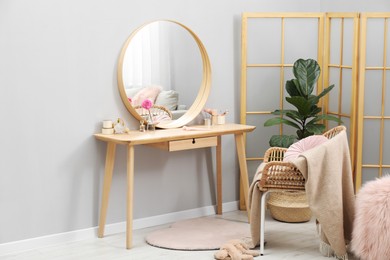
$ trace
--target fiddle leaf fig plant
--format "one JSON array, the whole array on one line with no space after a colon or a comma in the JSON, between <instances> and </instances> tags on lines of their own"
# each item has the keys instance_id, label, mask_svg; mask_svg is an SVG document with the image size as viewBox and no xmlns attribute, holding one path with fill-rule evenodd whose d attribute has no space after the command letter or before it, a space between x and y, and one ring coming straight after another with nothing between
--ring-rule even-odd
<instances>
[{"instance_id":1,"label":"fiddle leaf fig plant","mask_svg":"<svg viewBox=\"0 0 390 260\"><path fill-rule=\"evenodd\" d=\"M315 134L321 134L325 129L325 125L320 122L323 120L329 120L343 123L340 119L334 116L321 113L322 109L317 105L321 98L330 92L334 88L334 84L326 88L318 95L313 95L312 93L321 72L320 67L316 60L310 59L298 59L293 66L293 73L296 78L286 81L285 87L287 92L290 96L285 98L287 102L291 104L295 109L276 110L271 114L279 116L267 120L264 124L264 126L271 126L283 124L296 128L296 135L273 135L269 142L270 146L284 147L288 147L296 141Z\"/></svg>"}]
</instances>

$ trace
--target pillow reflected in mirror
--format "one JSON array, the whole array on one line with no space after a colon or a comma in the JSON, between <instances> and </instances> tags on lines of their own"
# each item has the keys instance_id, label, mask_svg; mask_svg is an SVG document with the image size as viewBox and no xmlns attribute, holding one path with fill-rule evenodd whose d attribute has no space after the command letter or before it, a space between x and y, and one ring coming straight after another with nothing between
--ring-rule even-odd
<instances>
[{"instance_id":1,"label":"pillow reflected in mirror","mask_svg":"<svg viewBox=\"0 0 390 260\"><path fill-rule=\"evenodd\" d=\"M154 104L158 95L159 95L163 88L161 86L155 85L156 86L141 87L141 88L137 90L135 94L131 96L131 93L129 93L128 98L131 98L132 105L135 106L141 105L142 103L145 99L150 99ZM127 91L126 89L126 93L128 93Z\"/></svg>"},{"instance_id":2,"label":"pillow reflected in mirror","mask_svg":"<svg viewBox=\"0 0 390 260\"><path fill-rule=\"evenodd\" d=\"M168 90L166 91L161 91L159 95L157 97L155 103L156 105L160 105L165 107L170 110L176 110L178 106L179 93L173 90Z\"/></svg>"}]
</instances>

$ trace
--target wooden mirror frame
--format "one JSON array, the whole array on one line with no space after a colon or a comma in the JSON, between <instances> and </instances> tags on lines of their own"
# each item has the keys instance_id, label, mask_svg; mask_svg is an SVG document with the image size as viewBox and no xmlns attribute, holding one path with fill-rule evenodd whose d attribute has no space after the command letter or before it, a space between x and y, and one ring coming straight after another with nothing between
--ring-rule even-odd
<instances>
[{"instance_id":1,"label":"wooden mirror frame","mask_svg":"<svg viewBox=\"0 0 390 260\"><path fill-rule=\"evenodd\" d=\"M208 96L210 92L211 84L211 67L208 55L204 46L196 34L190 29L186 26L178 22L170 20L157 20L160 21L165 21L174 23L182 27L190 33L198 45L202 60L203 68L203 75L200 87L197 96L192 104L185 114L178 119L167 122L162 122L156 125L159 128L176 128L181 127L187 124L193 120L202 110L207 100ZM133 107L129 101L126 93L123 78L123 66L125 54L127 50L128 46L136 33L149 24L158 21L154 21L145 24L140 27L133 32L126 41L121 51L119 60L117 68L117 74L118 86L121 98L128 111L132 114L135 119L139 121L144 120Z\"/></svg>"}]
</instances>

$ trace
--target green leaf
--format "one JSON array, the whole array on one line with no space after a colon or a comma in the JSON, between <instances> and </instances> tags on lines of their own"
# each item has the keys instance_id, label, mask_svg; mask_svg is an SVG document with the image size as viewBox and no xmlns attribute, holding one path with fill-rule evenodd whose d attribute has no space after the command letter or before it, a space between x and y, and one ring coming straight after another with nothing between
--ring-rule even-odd
<instances>
[{"instance_id":1,"label":"green leaf","mask_svg":"<svg viewBox=\"0 0 390 260\"><path fill-rule=\"evenodd\" d=\"M318 113L319 113L323 110L321 108L316 106L317 105L315 105L311 107L311 111L308 117L316 117Z\"/></svg>"},{"instance_id":2,"label":"green leaf","mask_svg":"<svg viewBox=\"0 0 390 260\"><path fill-rule=\"evenodd\" d=\"M286 101L288 102L297 108L299 113L302 115L300 116L306 117L310 114L311 110L311 106L312 106L310 102L308 102L308 100L303 97L299 96L296 96L292 97L286 97Z\"/></svg>"},{"instance_id":3,"label":"green leaf","mask_svg":"<svg viewBox=\"0 0 390 260\"><path fill-rule=\"evenodd\" d=\"M301 92L301 88L299 84L299 81L296 79L292 79L293 82L296 87L297 91L299 92L299 96L304 96L304 93Z\"/></svg>"},{"instance_id":4,"label":"green leaf","mask_svg":"<svg viewBox=\"0 0 390 260\"><path fill-rule=\"evenodd\" d=\"M323 114L323 119L325 120L338 122L338 123L342 124L343 122L342 120L337 117L330 115L326 115L328 114L324 115Z\"/></svg>"},{"instance_id":5,"label":"green leaf","mask_svg":"<svg viewBox=\"0 0 390 260\"><path fill-rule=\"evenodd\" d=\"M322 134L325 129L325 125L321 124L307 124L306 127L307 131L308 131L314 134Z\"/></svg>"},{"instance_id":6,"label":"green leaf","mask_svg":"<svg viewBox=\"0 0 390 260\"><path fill-rule=\"evenodd\" d=\"M302 125L302 121L305 119L296 111L294 111L286 113L286 116L293 120Z\"/></svg>"},{"instance_id":7,"label":"green leaf","mask_svg":"<svg viewBox=\"0 0 390 260\"><path fill-rule=\"evenodd\" d=\"M334 84L326 88L317 96L318 98L319 99L326 95L328 93L334 88Z\"/></svg>"},{"instance_id":8,"label":"green leaf","mask_svg":"<svg viewBox=\"0 0 390 260\"><path fill-rule=\"evenodd\" d=\"M315 105L318 104L318 103L320 99L318 96L313 95L309 95L307 99L308 101L311 105Z\"/></svg>"},{"instance_id":9,"label":"green leaf","mask_svg":"<svg viewBox=\"0 0 390 260\"><path fill-rule=\"evenodd\" d=\"M269 143L271 147L283 147L287 148L297 140L296 136L292 135L273 135L270 140Z\"/></svg>"},{"instance_id":10,"label":"green leaf","mask_svg":"<svg viewBox=\"0 0 390 260\"><path fill-rule=\"evenodd\" d=\"M284 115L301 124L301 122L303 119L301 115L297 111L293 110L275 110L275 111L271 113L274 115Z\"/></svg>"},{"instance_id":11,"label":"green leaf","mask_svg":"<svg viewBox=\"0 0 390 260\"><path fill-rule=\"evenodd\" d=\"M300 84L296 86L299 88L299 92L304 96L307 97L313 92L314 86L320 75L320 68L316 60L310 59L305 60L303 59L299 59L294 63L293 67L293 71L294 75Z\"/></svg>"},{"instance_id":12,"label":"green leaf","mask_svg":"<svg viewBox=\"0 0 390 260\"><path fill-rule=\"evenodd\" d=\"M297 130L296 133L298 137L299 141L300 140L309 136L313 135L313 133L308 131L307 129L303 130Z\"/></svg>"},{"instance_id":13,"label":"green leaf","mask_svg":"<svg viewBox=\"0 0 390 260\"><path fill-rule=\"evenodd\" d=\"M284 115L290 112L295 111L293 110L280 110L278 109L272 112L273 115Z\"/></svg>"},{"instance_id":14,"label":"green leaf","mask_svg":"<svg viewBox=\"0 0 390 260\"><path fill-rule=\"evenodd\" d=\"M295 123L288 120L284 118L279 117L268 119L265 123L264 121L264 126L272 126L282 124L290 125L291 126L299 129L300 127Z\"/></svg>"},{"instance_id":15,"label":"green leaf","mask_svg":"<svg viewBox=\"0 0 390 260\"><path fill-rule=\"evenodd\" d=\"M310 122L306 123L309 124L314 124L316 122L323 120L327 120L334 121L339 123L343 123L342 120L341 120L337 117L331 115L323 114L315 116Z\"/></svg>"},{"instance_id":16,"label":"green leaf","mask_svg":"<svg viewBox=\"0 0 390 260\"><path fill-rule=\"evenodd\" d=\"M285 88L289 95L292 96L300 96L300 94L299 90L298 90L296 85L294 84L294 80L288 80L287 82L286 80Z\"/></svg>"},{"instance_id":17,"label":"green leaf","mask_svg":"<svg viewBox=\"0 0 390 260\"><path fill-rule=\"evenodd\" d=\"M301 114L297 111L293 110L291 110L287 112L286 115L291 113L294 117L301 120L304 119Z\"/></svg>"}]
</instances>

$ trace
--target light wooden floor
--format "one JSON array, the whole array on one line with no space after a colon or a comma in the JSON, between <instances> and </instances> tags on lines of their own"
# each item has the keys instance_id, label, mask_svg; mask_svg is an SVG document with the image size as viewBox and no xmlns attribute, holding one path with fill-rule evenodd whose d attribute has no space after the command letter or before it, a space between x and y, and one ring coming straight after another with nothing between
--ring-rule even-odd
<instances>
[{"instance_id":1,"label":"light wooden floor","mask_svg":"<svg viewBox=\"0 0 390 260\"><path fill-rule=\"evenodd\" d=\"M151 246L145 243L144 238L149 232L170 225L164 225L155 227L136 230L133 232L134 240L134 247L130 250L125 250L125 233L118 234L107 236L99 240L99 238L69 243L16 253L11 255L0 256L0 260L65 260L71 259L94 260L156 260L203 260L214 259L213 255L215 251L183 251L162 249ZM267 242L265 249L265 255L254 258L257 260L280 259L295 259L304 260L331 259L324 257L319 253L314 221L296 224L279 222L267 216L266 221L265 237ZM224 213L223 218L228 219L242 221L246 221L246 212L235 211L233 212Z\"/></svg>"}]
</instances>

